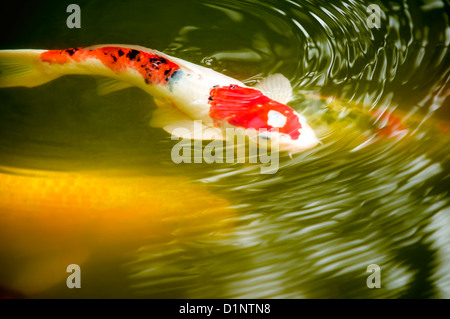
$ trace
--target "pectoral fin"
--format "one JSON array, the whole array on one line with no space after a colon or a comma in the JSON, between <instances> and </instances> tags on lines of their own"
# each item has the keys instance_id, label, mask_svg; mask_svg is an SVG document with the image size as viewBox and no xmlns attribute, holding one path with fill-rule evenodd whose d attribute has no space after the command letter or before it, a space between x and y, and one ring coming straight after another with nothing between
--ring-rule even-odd
<instances>
[{"instance_id":1,"label":"pectoral fin","mask_svg":"<svg viewBox=\"0 0 450 319\"><path fill-rule=\"evenodd\" d=\"M221 130L217 128L208 126L203 124L199 121L189 120L181 120L183 121L174 122L162 128L176 137L187 139L200 140L225 140Z\"/></svg>"},{"instance_id":2,"label":"pectoral fin","mask_svg":"<svg viewBox=\"0 0 450 319\"><path fill-rule=\"evenodd\" d=\"M255 89L256 88L262 91L265 95L274 100L280 103L285 104L292 98L292 88L290 82L286 77L279 73L276 74L272 74L265 78L255 85Z\"/></svg>"},{"instance_id":3,"label":"pectoral fin","mask_svg":"<svg viewBox=\"0 0 450 319\"><path fill-rule=\"evenodd\" d=\"M208 140L223 140L224 138L222 132L219 128L208 126L200 122L202 121L195 121L187 115L174 107L168 101L154 100L159 107L153 112L150 124L153 127L158 127L162 128L167 132L177 137L185 139Z\"/></svg>"},{"instance_id":4,"label":"pectoral fin","mask_svg":"<svg viewBox=\"0 0 450 319\"><path fill-rule=\"evenodd\" d=\"M117 91L131 87L133 85L127 82L126 82L112 78L104 77L101 77L97 78L97 91L99 95L104 95Z\"/></svg>"}]
</instances>

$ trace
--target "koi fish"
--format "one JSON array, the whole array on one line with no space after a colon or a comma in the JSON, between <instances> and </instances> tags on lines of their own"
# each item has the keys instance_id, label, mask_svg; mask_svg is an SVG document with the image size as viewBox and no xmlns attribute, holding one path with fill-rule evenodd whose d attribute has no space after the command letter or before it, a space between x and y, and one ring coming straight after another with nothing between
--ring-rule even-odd
<instances>
[{"instance_id":1,"label":"koi fish","mask_svg":"<svg viewBox=\"0 0 450 319\"><path fill-rule=\"evenodd\" d=\"M0 167L0 261L0 298L9 296L8 291L17 291L29 296L61 283L67 278L66 267L74 263L82 266L90 258L101 258L106 261L144 245L166 240L182 240L188 238L199 238L212 234L227 234L232 231L235 212L228 201L211 193L205 186L190 183L186 178L158 176L146 176L138 175L134 172L56 172ZM13 268L10 259L16 261Z\"/></svg>"},{"instance_id":2,"label":"koi fish","mask_svg":"<svg viewBox=\"0 0 450 319\"><path fill-rule=\"evenodd\" d=\"M262 80L254 87L249 87L240 81L207 68L144 47L128 45L98 45L84 48L80 47L61 50L0 50L0 87L12 87L16 86L33 87L44 84L64 75L75 74L84 74L104 77L99 82L99 93L104 94L134 86L138 87L153 96L158 107L152 117L150 125L161 128L178 137L194 139L200 135L202 140L214 139L226 139L226 128L237 128L249 136L260 137L278 144L280 150L293 153L309 149L318 144L318 139L304 117L286 104L292 96L292 90L289 80L280 74L274 74ZM200 120L202 124L202 132L194 132L193 121ZM262 129L264 134L259 135Z\"/></svg>"},{"instance_id":3,"label":"koi fish","mask_svg":"<svg viewBox=\"0 0 450 319\"><path fill-rule=\"evenodd\" d=\"M374 130L378 138L384 139L406 134L410 129L405 123L404 119L407 115L398 111L389 111L383 112L379 110L368 110L362 104L346 100L342 98L322 96L320 95L309 93L311 94L306 93L305 96L309 99L322 101L326 106L326 107L335 112L343 114L345 116L352 112L366 116L373 120ZM417 118L415 122L420 122Z\"/></svg>"}]
</instances>

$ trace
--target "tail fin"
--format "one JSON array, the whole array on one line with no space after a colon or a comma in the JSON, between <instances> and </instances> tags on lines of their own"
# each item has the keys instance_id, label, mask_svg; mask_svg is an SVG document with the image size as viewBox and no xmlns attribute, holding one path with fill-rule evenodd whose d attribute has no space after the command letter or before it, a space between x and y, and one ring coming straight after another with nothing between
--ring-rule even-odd
<instances>
[{"instance_id":1,"label":"tail fin","mask_svg":"<svg viewBox=\"0 0 450 319\"><path fill-rule=\"evenodd\" d=\"M51 72L46 72L46 66L41 62L40 57L41 53L46 51L44 50L0 50L0 88L19 86L32 87L44 84L62 75Z\"/></svg>"}]
</instances>

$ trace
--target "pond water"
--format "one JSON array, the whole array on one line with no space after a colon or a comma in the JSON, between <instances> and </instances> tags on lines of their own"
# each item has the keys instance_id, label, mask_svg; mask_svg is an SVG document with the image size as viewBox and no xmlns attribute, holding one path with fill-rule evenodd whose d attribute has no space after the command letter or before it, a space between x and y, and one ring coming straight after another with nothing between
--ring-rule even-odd
<instances>
[{"instance_id":1,"label":"pond water","mask_svg":"<svg viewBox=\"0 0 450 319\"><path fill-rule=\"evenodd\" d=\"M18 17L4 26L0 49L59 49L109 43L134 44L153 48L194 63L206 66L252 85L269 74L282 73L292 82L295 99L288 104L307 117L322 143L315 148L292 156L282 153L276 174L261 174L260 164L173 163L170 154L175 143L165 131L148 126L155 105L151 96L135 87L99 97L94 79L87 76L67 76L39 87L0 89L0 269L0 286L33 298L377 298L450 298L450 107L449 102L450 44L449 5L444 1L360 1L287 0L153 1L77 1L81 9L81 29L69 29L66 25L68 2L31 3L1 14ZM82 289L68 289L66 266L78 263L82 272ZM371 263L381 268L381 288L369 289L366 284ZM380 27L368 28L369 4L380 6Z\"/></svg>"}]
</instances>

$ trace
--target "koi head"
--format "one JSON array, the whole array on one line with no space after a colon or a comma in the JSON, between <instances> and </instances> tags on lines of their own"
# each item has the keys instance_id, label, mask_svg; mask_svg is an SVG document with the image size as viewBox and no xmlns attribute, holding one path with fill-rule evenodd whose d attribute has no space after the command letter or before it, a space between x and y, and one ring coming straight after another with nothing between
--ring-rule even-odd
<instances>
[{"instance_id":1,"label":"koi head","mask_svg":"<svg viewBox=\"0 0 450 319\"><path fill-rule=\"evenodd\" d=\"M303 151L311 148L318 144L318 140L313 130L307 123L306 118L288 106L275 101L267 97L260 91L254 88L240 87L236 85L229 85L231 86L217 87L212 89L210 93L209 102L211 106L209 114L216 126L222 126L223 123L248 130L254 129L259 132L258 136L265 139L278 144L280 151L286 151L292 153Z\"/></svg>"}]
</instances>

